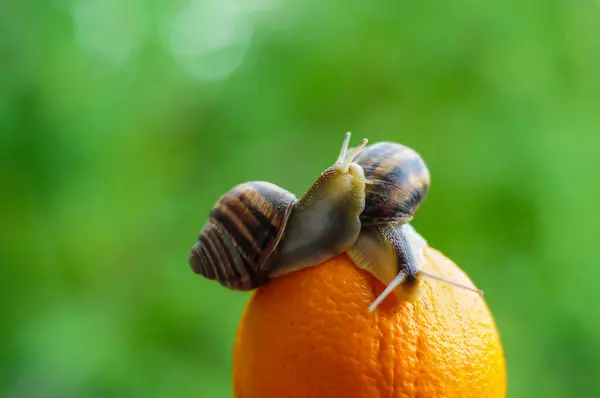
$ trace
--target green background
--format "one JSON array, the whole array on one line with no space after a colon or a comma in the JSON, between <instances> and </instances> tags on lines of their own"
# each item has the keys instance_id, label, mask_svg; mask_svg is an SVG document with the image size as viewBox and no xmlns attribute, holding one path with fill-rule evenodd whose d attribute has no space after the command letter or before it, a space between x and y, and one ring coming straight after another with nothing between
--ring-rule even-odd
<instances>
[{"instance_id":1,"label":"green background","mask_svg":"<svg viewBox=\"0 0 600 398\"><path fill-rule=\"evenodd\" d=\"M498 324L507 357L509 397L597 397L600 368L600 267L598 262L600 139L600 2L591 0L467 1L316 1L238 0L27 1L5 0L0 3L0 397L231 397L231 353L237 322L249 294L229 291L190 272L187 255L215 200L228 189L245 180L269 180L300 196L335 158L345 131L353 132L353 145L366 136L371 142L393 139L421 152L431 171L432 187L413 224L429 243L459 264L482 290Z\"/></svg>"}]
</instances>

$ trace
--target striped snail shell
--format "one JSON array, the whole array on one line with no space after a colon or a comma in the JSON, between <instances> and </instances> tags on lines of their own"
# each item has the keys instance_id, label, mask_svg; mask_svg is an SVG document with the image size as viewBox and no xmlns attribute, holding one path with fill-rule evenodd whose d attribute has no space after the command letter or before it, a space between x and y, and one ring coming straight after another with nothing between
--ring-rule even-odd
<instances>
[{"instance_id":1,"label":"striped snail shell","mask_svg":"<svg viewBox=\"0 0 600 398\"><path fill-rule=\"evenodd\" d=\"M272 183L260 181L239 184L222 196L217 202L210 212L209 218L190 254L190 264L193 270L211 280L217 280L226 287L237 290L249 290L265 282L268 278L264 268L265 263L276 247L285 229L286 224L296 198L294 194Z\"/></svg>"},{"instance_id":2,"label":"striped snail shell","mask_svg":"<svg viewBox=\"0 0 600 398\"><path fill-rule=\"evenodd\" d=\"M319 264L336 255L343 253L355 243L361 230L360 215L364 210L366 181L362 168L353 161L367 143L367 139L348 153L350 134L346 133L337 161L321 173L309 190L299 200L290 192L271 183L259 181L245 183L238 185L222 196L211 210L209 217L190 253L189 264L195 272L234 290L251 290L275 278L294 271Z\"/></svg>"},{"instance_id":3,"label":"striped snail shell","mask_svg":"<svg viewBox=\"0 0 600 398\"><path fill-rule=\"evenodd\" d=\"M367 185L365 210L361 215L362 226L391 223L404 223L410 221L421 204L426 197L430 186L430 176L428 168L419 154L409 147L393 142L380 142L362 149L355 162L363 168L366 177L371 183Z\"/></svg>"}]
</instances>

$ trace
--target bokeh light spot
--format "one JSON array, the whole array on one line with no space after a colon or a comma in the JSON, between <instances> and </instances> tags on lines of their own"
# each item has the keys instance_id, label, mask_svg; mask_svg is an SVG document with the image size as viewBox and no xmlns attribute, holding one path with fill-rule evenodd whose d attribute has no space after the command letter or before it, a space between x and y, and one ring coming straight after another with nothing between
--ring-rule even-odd
<instances>
[{"instance_id":1,"label":"bokeh light spot","mask_svg":"<svg viewBox=\"0 0 600 398\"><path fill-rule=\"evenodd\" d=\"M134 0L135 1L122 2L115 0L96 1L92 0L86 0L75 3L72 12L76 30L76 39L85 51L104 60L114 67L122 66L139 47L148 34L149 16L143 2Z\"/></svg>"},{"instance_id":2,"label":"bokeh light spot","mask_svg":"<svg viewBox=\"0 0 600 398\"><path fill-rule=\"evenodd\" d=\"M224 0L217 2L208 2L200 0L194 0L185 5L171 22L169 37L169 45L172 53L178 63L186 70L197 78L205 80L216 80L226 78L242 64L245 55L249 49L252 35L252 28L246 12L231 0Z\"/></svg>"}]
</instances>

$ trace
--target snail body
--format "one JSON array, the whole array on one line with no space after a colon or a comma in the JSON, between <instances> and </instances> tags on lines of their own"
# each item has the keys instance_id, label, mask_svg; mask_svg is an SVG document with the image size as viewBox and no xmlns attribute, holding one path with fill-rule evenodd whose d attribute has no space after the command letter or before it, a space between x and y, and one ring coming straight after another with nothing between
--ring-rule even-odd
<instances>
[{"instance_id":1,"label":"snail body","mask_svg":"<svg viewBox=\"0 0 600 398\"><path fill-rule=\"evenodd\" d=\"M366 181L362 168L353 161L368 140L364 139L359 146L348 152L349 134L347 132L337 161L320 175L310 189L299 200L290 192L271 183L258 181L239 184L221 197L212 209L209 217L190 253L189 263L193 271L226 287L235 290L250 290L268 282L269 280L303 268L316 265L349 249L356 241L361 230L360 214L364 211Z\"/></svg>"},{"instance_id":2,"label":"snail body","mask_svg":"<svg viewBox=\"0 0 600 398\"><path fill-rule=\"evenodd\" d=\"M412 300L418 297L419 278L422 272L421 267L423 263L423 250L427 243L409 223L391 223L375 225L363 228L356 243L347 253L358 267L367 271L384 284L386 288L370 307L371 311L379 305L387 295L393 291L396 295L397 305L406 300Z\"/></svg>"},{"instance_id":3,"label":"snail body","mask_svg":"<svg viewBox=\"0 0 600 398\"><path fill-rule=\"evenodd\" d=\"M418 277L425 276L439 280L439 278L421 271L421 267L424 261L423 251L427 243L410 224L416 212L426 197L430 186L430 176L428 168L419 154L410 148L394 142L380 142L362 149L355 162L363 168L365 176L370 182L366 187L365 209L361 215L361 232L356 242L347 252L357 266L369 272L386 285L386 289L376 299L368 310L373 311L385 297L393 291L397 300L396 309L402 300L412 300L418 296ZM443 280L450 285L454 283Z\"/></svg>"}]
</instances>

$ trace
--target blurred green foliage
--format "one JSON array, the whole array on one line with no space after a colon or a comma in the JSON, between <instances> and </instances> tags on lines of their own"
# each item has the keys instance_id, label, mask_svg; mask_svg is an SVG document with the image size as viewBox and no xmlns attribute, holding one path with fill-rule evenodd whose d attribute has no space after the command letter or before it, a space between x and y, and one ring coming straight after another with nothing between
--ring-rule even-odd
<instances>
[{"instance_id":1,"label":"blurred green foliage","mask_svg":"<svg viewBox=\"0 0 600 398\"><path fill-rule=\"evenodd\" d=\"M460 265L485 292L502 336L508 364L509 397L597 397L600 368L600 271L597 254L600 153L600 4L596 1L540 0L495 2L457 1L332 1L138 0L128 1L6 0L0 3L0 263L0 395L4 397L231 397L231 351L237 323L248 294L229 291L190 272L187 255L216 198L236 184L248 180L269 180L300 195L335 158L345 131L352 130L354 145L362 138L399 141L420 151L431 169L432 189L413 224L435 246Z\"/></svg>"}]
</instances>

